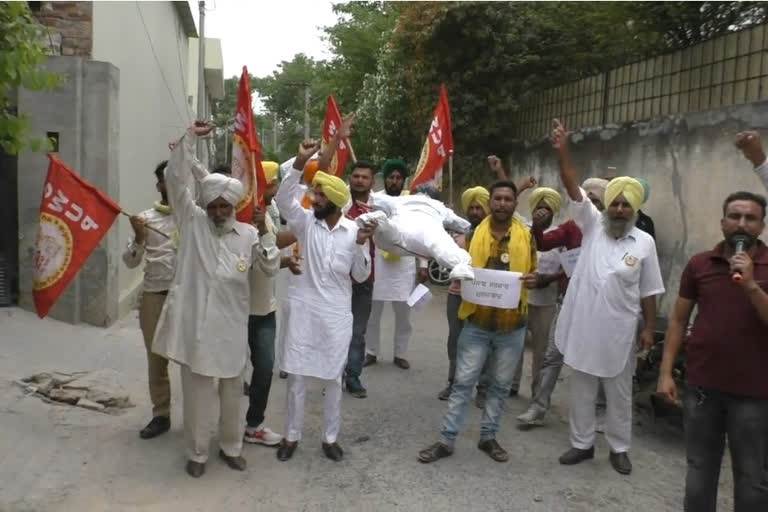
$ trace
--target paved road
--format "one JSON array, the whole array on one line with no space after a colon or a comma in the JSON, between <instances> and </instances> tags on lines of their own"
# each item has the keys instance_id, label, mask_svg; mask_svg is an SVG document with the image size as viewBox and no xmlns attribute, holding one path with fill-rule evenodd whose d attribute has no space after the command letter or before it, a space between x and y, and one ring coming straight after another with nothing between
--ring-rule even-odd
<instances>
[{"instance_id":1,"label":"paved road","mask_svg":"<svg viewBox=\"0 0 768 512\"><path fill-rule=\"evenodd\" d=\"M664 425L645 423L637 427L632 455L635 471L629 478L617 475L608 464L608 447L600 437L595 460L570 468L558 465L557 458L568 446L566 415L567 374L555 394L556 421L548 428L523 433L514 428L514 418L525 406L526 397L510 401L498 440L511 455L509 463L499 465L477 449L480 411L472 407L466 432L459 438L453 457L425 466L416 461L417 451L436 440L445 403L435 399L446 375L444 294L440 290L431 305L416 318L408 372L385 361L363 373L370 396L362 401L345 395L340 442L346 451L344 462L334 463L324 458L321 451L322 393L316 384L309 391L304 439L291 462L277 462L274 449L251 446L244 448L249 467L245 473L234 472L213 458L204 477L197 481L185 475L178 370L173 368L173 425L171 433L150 441L139 440L138 429L149 419L144 350L134 313L108 329L67 325L16 309L0 309L0 511L252 511L466 511L680 511L685 460L680 433ZM24 395L11 381L40 371L106 368L117 369L136 406L118 417L71 407L50 405ZM285 383L276 377L266 419L272 428L282 432ZM720 510L732 509L730 471L724 468ZM384 354L391 354L391 311L385 311Z\"/></svg>"}]
</instances>

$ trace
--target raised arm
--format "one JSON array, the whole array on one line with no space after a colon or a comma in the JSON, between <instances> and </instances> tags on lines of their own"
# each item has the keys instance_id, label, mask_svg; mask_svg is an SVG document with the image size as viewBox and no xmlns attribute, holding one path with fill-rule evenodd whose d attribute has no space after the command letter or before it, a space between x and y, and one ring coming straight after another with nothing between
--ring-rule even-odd
<instances>
[{"instance_id":1,"label":"raised arm","mask_svg":"<svg viewBox=\"0 0 768 512\"><path fill-rule=\"evenodd\" d=\"M127 267L132 269L138 266L142 261L145 250L146 235L145 220L141 215L135 215L130 218L131 225L134 231L134 235L130 238L127 247L123 253L122 258Z\"/></svg>"},{"instance_id":2,"label":"raised arm","mask_svg":"<svg viewBox=\"0 0 768 512\"><path fill-rule=\"evenodd\" d=\"M179 142L175 144L171 152L171 157L165 171L165 180L169 203L172 209L172 214L176 223L180 226L195 213L198 208L189 189L189 177L191 169L197 160L194 153L196 137L205 135L213 129L212 125L205 123L198 122L189 128Z\"/></svg>"},{"instance_id":3,"label":"raised arm","mask_svg":"<svg viewBox=\"0 0 768 512\"><path fill-rule=\"evenodd\" d=\"M766 189L768 189L768 159L762 147L760 135L758 131L747 131L738 133L734 145L741 150L743 154L752 164L756 173L763 183Z\"/></svg>"},{"instance_id":4,"label":"raised arm","mask_svg":"<svg viewBox=\"0 0 768 512\"><path fill-rule=\"evenodd\" d=\"M347 115L342 121L342 125L333 135L327 146L323 149L319 159L318 166L319 170L327 171L335 153L340 145L347 144L351 133L351 128L354 121L355 114L353 113Z\"/></svg>"},{"instance_id":5,"label":"raised arm","mask_svg":"<svg viewBox=\"0 0 768 512\"><path fill-rule=\"evenodd\" d=\"M293 161L293 166L289 169L285 169L287 172L279 188L275 197L275 201L279 210L281 215L291 227L294 233L299 233L303 231L308 222L312 212L306 210L301 206L300 201L299 182L301 178L304 167L307 161L319 148L319 142L312 140L305 140L300 144L297 156Z\"/></svg>"},{"instance_id":6,"label":"raised arm","mask_svg":"<svg viewBox=\"0 0 768 512\"><path fill-rule=\"evenodd\" d=\"M557 150L558 154L560 172L561 180L571 200L579 202L582 201L582 193L579 187L578 175L576 170L572 164L569 147L569 142L570 134L565 126L559 120L555 119L555 127L551 134L550 141L553 147Z\"/></svg>"}]
</instances>

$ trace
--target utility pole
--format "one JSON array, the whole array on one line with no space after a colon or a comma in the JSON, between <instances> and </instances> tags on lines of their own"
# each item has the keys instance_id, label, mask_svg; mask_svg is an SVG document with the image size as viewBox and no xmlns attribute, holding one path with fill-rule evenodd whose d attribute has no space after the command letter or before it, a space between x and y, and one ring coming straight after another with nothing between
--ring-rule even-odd
<instances>
[{"instance_id":1,"label":"utility pole","mask_svg":"<svg viewBox=\"0 0 768 512\"><path fill-rule=\"evenodd\" d=\"M278 117L277 112L273 112L273 150L276 154L278 150Z\"/></svg>"},{"instance_id":2,"label":"utility pole","mask_svg":"<svg viewBox=\"0 0 768 512\"><path fill-rule=\"evenodd\" d=\"M310 115L309 111L310 107L310 101L311 97L310 84L306 82L305 87L305 110L304 133L304 138L309 140L310 136Z\"/></svg>"},{"instance_id":3,"label":"utility pole","mask_svg":"<svg viewBox=\"0 0 768 512\"><path fill-rule=\"evenodd\" d=\"M199 9L199 26L198 64L197 119L202 121L206 120L206 99L204 74L205 58L205 33L204 29L205 13L205 0L198 1ZM199 160L203 161L202 154L203 141L198 136L197 141L197 155Z\"/></svg>"}]
</instances>

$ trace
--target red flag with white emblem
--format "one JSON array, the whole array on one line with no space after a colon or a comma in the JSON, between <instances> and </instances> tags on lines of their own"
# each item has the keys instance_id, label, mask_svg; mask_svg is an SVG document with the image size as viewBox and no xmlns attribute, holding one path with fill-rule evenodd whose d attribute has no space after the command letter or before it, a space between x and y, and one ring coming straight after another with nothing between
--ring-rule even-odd
<instances>
[{"instance_id":1,"label":"red flag with white emblem","mask_svg":"<svg viewBox=\"0 0 768 512\"><path fill-rule=\"evenodd\" d=\"M438 189L442 189L442 168L454 149L452 134L450 110L446 88L443 83L440 88L440 96L427 136L416 171L410 185L411 193L418 186L432 181Z\"/></svg>"}]
</instances>

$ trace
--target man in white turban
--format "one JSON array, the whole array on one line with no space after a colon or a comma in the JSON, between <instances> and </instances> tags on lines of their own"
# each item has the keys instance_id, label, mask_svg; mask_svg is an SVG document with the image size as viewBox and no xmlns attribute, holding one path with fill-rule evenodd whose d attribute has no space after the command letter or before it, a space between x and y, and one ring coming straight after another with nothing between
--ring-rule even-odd
<instances>
[{"instance_id":1,"label":"man in white turban","mask_svg":"<svg viewBox=\"0 0 768 512\"><path fill-rule=\"evenodd\" d=\"M196 205L187 186L187 177L199 163L194 156L195 138L211 132L212 125L195 124L173 148L165 179L169 202L180 233L176 272L161 314L153 343L153 351L181 365L184 429L187 458L187 473L198 478L204 473L213 424L212 414L219 408L219 456L233 469L244 471L247 462L241 455L244 428L240 406L243 387L242 378L247 358L247 331L250 296L248 270L254 265L267 275L276 275L281 259L273 236L261 223L258 228L235 220L235 206L243 195L243 186L239 181L222 174L210 174L201 180L200 206ZM218 392L213 380L218 378Z\"/></svg>"},{"instance_id":2,"label":"man in white turban","mask_svg":"<svg viewBox=\"0 0 768 512\"><path fill-rule=\"evenodd\" d=\"M635 227L636 214L643 201L643 187L637 180L627 177L615 178L606 187L604 197L605 210L601 213L587 197L585 190L578 185L577 174L571 162L568 140L570 133L557 121L550 140L559 154L561 179L570 199L569 213L581 230L583 236L580 256L573 272L555 329L555 342L565 361L574 371L571 378L570 431L571 448L559 458L561 464L572 465L594 457L594 443L596 427L595 405L598 385L602 383L607 401L605 437L611 449L609 460L614 469L621 474L630 474L632 467L628 454L631 441L632 411L632 380L635 358L632 348L637 340L640 350L649 348L653 344L656 316L656 295L665 292L653 238ZM644 321L642 332L637 337L637 327L641 314Z\"/></svg>"}]
</instances>

